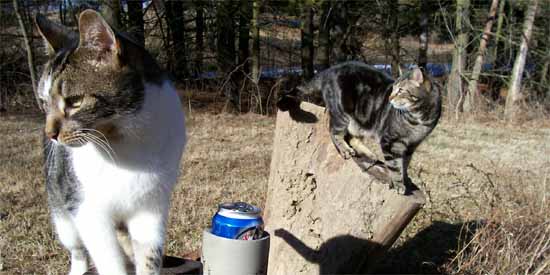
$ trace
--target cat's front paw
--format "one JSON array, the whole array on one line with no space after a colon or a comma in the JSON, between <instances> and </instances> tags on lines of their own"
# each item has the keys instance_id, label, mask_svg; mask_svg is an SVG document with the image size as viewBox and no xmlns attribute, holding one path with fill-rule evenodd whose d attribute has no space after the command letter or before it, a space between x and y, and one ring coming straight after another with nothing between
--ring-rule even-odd
<instances>
[{"instance_id":1,"label":"cat's front paw","mask_svg":"<svg viewBox=\"0 0 550 275\"><path fill-rule=\"evenodd\" d=\"M345 149L340 151L340 155L345 159L347 160L353 158L351 157L355 157L357 155L355 150L351 149L352 148L348 149L347 148Z\"/></svg>"},{"instance_id":2,"label":"cat's front paw","mask_svg":"<svg viewBox=\"0 0 550 275\"><path fill-rule=\"evenodd\" d=\"M396 192L400 195L406 195L408 190L407 189L407 185L401 180L392 180L390 184L390 189L395 189Z\"/></svg>"}]
</instances>

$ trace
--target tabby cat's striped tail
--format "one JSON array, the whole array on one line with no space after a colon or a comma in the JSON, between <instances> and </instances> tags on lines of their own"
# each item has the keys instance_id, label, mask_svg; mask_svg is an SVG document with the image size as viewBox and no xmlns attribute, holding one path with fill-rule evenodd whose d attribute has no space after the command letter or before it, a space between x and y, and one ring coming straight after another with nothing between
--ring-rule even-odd
<instances>
[{"instance_id":1,"label":"tabby cat's striped tail","mask_svg":"<svg viewBox=\"0 0 550 275\"><path fill-rule=\"evenodd\" d=\"M301 85L292 85L291 80L287 79L282 80L281 87L280 91L279 91L276 104L279 110L284 111L288 111L292 109L299 108L299 106L302 101L307 101L319 105L324 105L321 92L321 81L316 76L312 80L305 84Z\"/></svg>"}]
</instances>

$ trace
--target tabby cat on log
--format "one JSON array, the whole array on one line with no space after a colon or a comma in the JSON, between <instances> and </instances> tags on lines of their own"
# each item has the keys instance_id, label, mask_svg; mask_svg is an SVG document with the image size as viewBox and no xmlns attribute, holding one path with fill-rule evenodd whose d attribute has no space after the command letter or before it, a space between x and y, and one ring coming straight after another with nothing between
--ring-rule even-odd
<instances>
[{"instance_id":1,"label":"tabby cat on log","mask_svg":"<svg viewBox=\"0 0 550 275\"><path fill-rule=\"evenodd\" d=\"M50 59L45 66L39 82L39 99L46 111L44 147L46 184L51 217L60 241L70 252L71 265L69 275L81 275L88 270L88 255L93 261L98 272L103 275L127 274L125 260L133 261L137 274L160 274L166 222L170 205L170 196L180 170L180 161L186 142L186 133L182 108L174 87L150 55L140 46L128 38L115 32L96 11L86 9L79 17L79 34L40 15L36 16L36 24L46 43Z\"/></svg>"},{"instance_id":2,"label":"tabby cat on log","mask_svg":"<svg viewBox=\"0 0 550 275\"><path fill-rule=\"evenodd\" d=\"M329 127L331 138L339 154L345 159L354 158L365 171L377 163L376 157L363 142L365 138L373 138L380 144L384 159L385 166L390 170L391 182L390 187L396 188L399 194L410 193L413 186L406 172L413 154L417 147L431 132L437 124L441 115L441 97L439 88L420 68L414 68L395 80L383 73L363 63L357 62L346 62L334 66L319 73L308 83L279 95L278 104L279 109L284 111L296 107L301 98L321 93L330 118Z\"/></svg>"}]
</instances>

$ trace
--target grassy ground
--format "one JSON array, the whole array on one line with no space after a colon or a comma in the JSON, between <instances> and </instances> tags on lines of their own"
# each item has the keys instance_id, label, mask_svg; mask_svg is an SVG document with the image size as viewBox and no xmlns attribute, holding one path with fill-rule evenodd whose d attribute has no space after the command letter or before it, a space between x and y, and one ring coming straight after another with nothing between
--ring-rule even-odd
<instances>
[{"instance_id":1,"label":"grassy ground","mask_svg":"<svg viewBox=\"0 0 550 275\"><path fill-rule=\"evenodd\" d=\"M477 256L493 253L495 258L492 262L512 266L517 262L526 262L528 272L550 273L550 266L543 265L550 260L550 245L544 242L545 232L550 234L549 214L550 184L547 184L550 166L550 124L538 121L523 125L507 126L499 122L459 121L444 119L415 155L410 169L413 179L427 195L428 203L403 234L379 269L381 273L413 272L418 273L484 273L472 266L489 265L490 257L481 258ZM181 179L173 196L166 248L168 254L180 256L200 248L201 230L207 227L218 202L242 200L262 206L265 199L275 118L250 114L238 115L218 114L205 110L193 110L188 116L189 145L184 160ZM42 117L16 114L0 116L0 134L2 138L0 151L0 274L62 274L67 271L68 255L56 240L49 222L42 172L40 137ZM526 256L519 240L517 248L501 249L500 243L504 246L514 244L514 234L523 234L542 231L541 248ZM504 242L491 242L490 236L502 233ZM475 244L494 244L496 251L487 251L487 247ZM487 269L487 274L502 274L500 269ZM538 248L536 244L523 246Z\"/></svg>"}]
</instances>

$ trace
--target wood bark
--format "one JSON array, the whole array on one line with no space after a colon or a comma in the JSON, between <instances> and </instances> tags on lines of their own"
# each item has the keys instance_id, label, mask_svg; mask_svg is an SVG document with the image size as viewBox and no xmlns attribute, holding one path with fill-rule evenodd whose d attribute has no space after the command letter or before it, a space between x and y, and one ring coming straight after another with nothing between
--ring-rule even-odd
<instances>
[{"instance_id":1,"label":"wood bark","mask_svg":"<svg viewBox=\"0 0 550 275\"><path fill-rule=\"evenodd\" d=\"M128 30L133 36L140 45L145 46L144 29L143 9L141 0L136 1L127 1L128 13Z\"/></svg>"},{"instance_id":2,"label":"wood bark","mask_svg":"<svg viewBox=\"0 0 550 275\"><path fill-rule=\"evenodd\" d=\"M501 0L499 3L498 13L497 18L497 25L495 35L495 45L493 49L493 52L494 64L498 58L500 43L502 43L502 32L504 21L506 0Z\"/></svg>"},{"instance_id":3,"label":"wood bark","mask_svg":"<svg viewBox=\"0 0 550 275\"><path fill-rule=\"evenodd\" d=\"M101 14L108 24L116 30L121 30L122 25L121 22L121 5L119 0L102 0L101 3Z\"/></svg>"},{"instance_id":4,"label":"wood bark","mask_svg":"<svg viewBox=\"0 0 550 275\"><path fill-rule=\"evenodd\" d=\"M419 44L418 65L419 67L426 68L428 61L428 56L429 34L429 18L430 14L428 8L429 10L429 5L428 0L421 0L420 5L420 20L419 24L420 26L421 32L419 36Z\"/></svg>"},{"instance_id":5,"label":"wood bark","mask_svg":"<svg viewBox=\"0 0 550 275\"><path fill-rule=\"evenodd\" d=\"M479 107L480 103L481 96L479 93L478 87L479 79L489 38L490 38L492 26L494 22L498 6L498 0L492 0L492 2L488 16L481 38L477 54L471 76L469 80L468 86L468 90L466 94L464 105L464 111L469 112L473 112Z\"/></svg>"},{"instance_id":6,"label":"wood bark","mask_svg":"<svg viewBox=\"0 0 550 275\"><path fill-rule=\"evenodd\" d=\"M166 7L166 19L169 31L169 35L171 42L170 52L172 57L171 64L171 68L175 75L182 78L188 76L187 61L187 50L185 38L184 2L179 1L168 1L165 3Z\"/></svg>"},{"instance_id":7,"label":"wood bark","mask_svg":"<svg viewBox=\"0 0 550 275\"><path fill-rule=\"evenodd\" d=\"M399 21L399 8L397 0L388 0L388 13L390 17L390 36L389 43L390 43L389 47L390 51L392 72L392 76L396 79L400 76L400 44Z\"/></svg>"},{"instance_id":8,"label":"wood bark","mask_svg":"<svg viewBox=\"0 0 550 275\"><path fill-rule=\"evenodd\" d=\"M41 111L44 111L38 97L36 73L33 48L29 32L21 14L18 3L18 0L13 0L12 2L19 26L20 31L23 37L24 42L27 55L27 64L29 71L33 91L37 105Z\"/></svg>"},{"instance_id":9,"label":"wood bark","mask_svg":"<svg viewBox=\"0 0 550 275\"><path fill-rule=\"evenodd\" d=\"M250 40L250 30L252 15L252 8L250 0L240 0L239 23L239 41L238 43L239 47L238 64L243 66L244 73L248 74L250 71L250 64L249 60L250 54L250 46L249 48Z\"/></svg>"},{"instance_id":10,"label":"wood bark","mask_svg":"<svg viewBox=\"0 0 550 275\"><path fill-rule=\"evenodd\" d=\"M337 152L329 137L328 124L328 115L323 108L307 103L301 103L300 108L289 112L278 112L277 119L267 197L264 214L266 225L266 230L272 234L268 274L321 274L364 273L374 271L377 262L391 246L406 226L425 203L424 195L418 190L407 196L399 195L377 178L388 179L388 171L378 166L365 172L352 160L344 160ZM296 120L309 122L303 123Z\"/></svg>"},{"instance_id":11,"label":"wood bark","mask_svg":"<svg viewBox=\"0 0 550 275\"><path fill-rule=\"evenodd\" d=\"M305 5L302 12L301 31L301 56L303 75L305 80L308 80L312 78L314 74L314 45L313 41L314 35L314 8L310 5Z\"/></svg>"},{"instance_id":12,"label":"wood bark","mask_svg":"<svg viewBox=\"0 0 550 275\"><path fill-rule=\"evenodd\" d=\"M239 90L237 86L237 74L232 73L236 65L236 48L235 44L236 40L235 34L236 28L233 14L237 11L235 2L229 1L217 1L216 19L217 35L216 45L218 70L224 77L223 93L227 98L225 111L233 112L234 111L240 112L240 101Z\"/></svg>"},{"instance_id":13,"label":"wood bark","mask_svg":"<svg viewBox=\"0 0 550 275\"><path fill-rule=\"evenodd\" d=\"M450 108L454 108L456 115L463 112L463 106L462 102L464 97L463 76L466 64L466 48L468 41L468 36L469 12L470 0L456 0L456 7L455 28L456 32L451 73L447 82L447 91L448 105Z\"/></svg>"},{"instance_id":14,"label":"wood bark","mask_svg":"<svg viewBox=\"0 0 550 275\"><path fill-rule=\"evenodd\" d=\"M319 49L318 47L319 53L319 62L322 69L327 69L330 65L330 58L331 46L330 39L331 19L330 21L331 10L333 3L330 1L323 1L321 6L322 12L321 16L319 18Z\"/></svg>"},{"instance_id":15,"label":"wood bark","mask_svg":"<svg viewBox=\"0 0 550 275\"><path fill-rule=\"evenodd\" d=\"M205 28L205 24L204 9L200 0L195 3L196 14L195 21L196 28L195 37L195 73L199 75L201 74L203 65L204 38Z\"/></svg>"},{"instance_id":16,"label":"wood bark","mask_svg":"<svg viewBox=\"0 0 550 275\"><path fill-rule=\"evenodd\" d=\"M252 78L258 83L260 76L260 30L258 20L260 13L260 5L259 0L253 0L253 7L251 24L252 40L252 57L251 55L252 62L252 66L251 70L252 72Z\"/></svg>"},{"instance_id":17,"label":"wood bark","mask_svg":"<svg viewBox=\"0 0 550 275\"><path fill-rule=\"evenodd\" d=\"M523 97L521 90L522 78L529 46L529 42L531 38L535 17L538 4L538 0L531 0L529 3L523 27L520 48L517 54L512 71L512 75L510 81L508 93L505 105L505 117L509 120L514 120L519 110L519 104Z\"/></svg>"}]
</instances>

